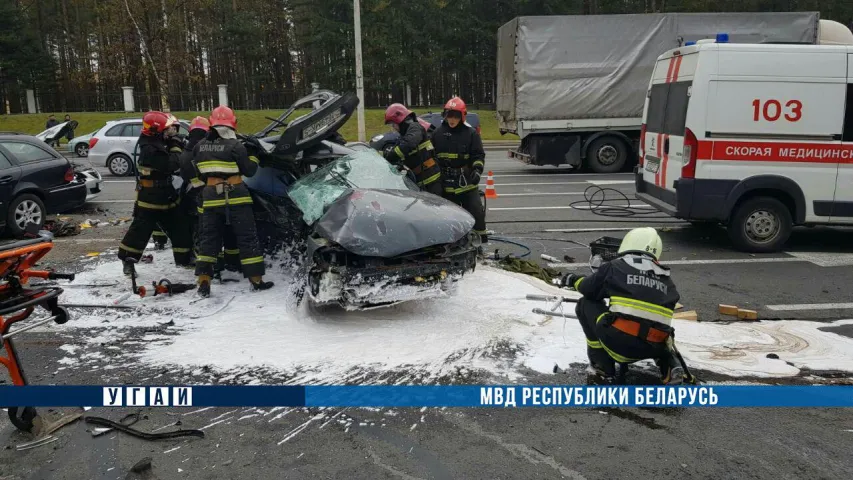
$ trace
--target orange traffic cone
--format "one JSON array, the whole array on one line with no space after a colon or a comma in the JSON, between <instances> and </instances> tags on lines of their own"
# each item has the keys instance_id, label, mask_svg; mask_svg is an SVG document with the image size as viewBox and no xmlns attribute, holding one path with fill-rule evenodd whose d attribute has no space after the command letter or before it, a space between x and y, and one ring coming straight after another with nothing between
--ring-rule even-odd
<instances>
[{"instance_id":1,"label":"orange traffic cone","mask_svg":"<svg viewBox=\"0 0 853 480\"><path fill-rule=\"evenodd\" d=\"M485 197L488 199L498 198L495 188L493 177L493 172L489 171L488 173L485 192Z\"/></svg>"}]
</instances>

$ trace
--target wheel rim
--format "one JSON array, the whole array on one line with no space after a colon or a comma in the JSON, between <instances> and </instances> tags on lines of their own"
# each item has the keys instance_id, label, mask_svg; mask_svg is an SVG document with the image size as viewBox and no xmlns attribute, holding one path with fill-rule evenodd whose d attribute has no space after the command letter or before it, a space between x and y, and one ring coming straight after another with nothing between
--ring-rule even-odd
<instances>
[{"instance_id":1,"label":"wheel rim","mask_svg":"<svg viewBox=\"0 0 853 480\"><path fill-rule=\"evenodd\" d=\"M749 215L744 226L745 233L750 240L755 243L764 244L772 242L778 236L781 229L781 222L777 215L770 211L764 210L758 210Z\"/></svg>"},{"instance_id":2,"label":"wheel rim","mask_svg":"<svg viewBox=\"0 0 853 480\"><path fill-rule=\"evenodd\" d=\"M33 223L37 225L41 225L42 219L42 211L38 204L32 200L24 200L15 208L15 223L20 229L24 230L28 224Z\"/></svg>"},{"instance_id":3,"label":"wheel rim","mask_svg":"<svg viewBox=\"0 0 853 480\"><path fill-rule=\"evenodd\" d=\"M77 152L79 156L87 156L88 152L88 146L86 145L82 145L78 147L77 148L78 152Z\"/></svg>"},{"instance_id":4,"label":"wheel rim","mask_svg":"<svg viewBox=\"0 0 853 480\"><path fill-rule=\"evenodd\" d=\"M597 153L597 157L600 163L604 165L612 165L617 161L618 157L618 152L616 148L612 145L607 144L598 149Z\"/></svg>"},{"instance_id":5,"label":"wheel rim","mask_svg":"<svg viewBox=\"0 0 853 480\"><path fill-rule=\"evenodd\" d=\"M114 157L111 161L110 166L111 164L111 170L115 173L119 175L123 175L127 173L129 169L128 163L126 159L122 157Z\"/></svg>"}]
</instances>

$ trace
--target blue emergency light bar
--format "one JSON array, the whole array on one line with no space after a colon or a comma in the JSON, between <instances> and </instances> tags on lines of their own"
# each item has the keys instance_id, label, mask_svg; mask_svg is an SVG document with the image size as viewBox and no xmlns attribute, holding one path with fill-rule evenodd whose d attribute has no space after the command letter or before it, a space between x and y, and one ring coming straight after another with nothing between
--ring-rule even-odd
<instances>
[{"instance_id":1,"label":"blue emergency light bar","mask_svg":"<svg viewBox=\"0 0 853 480\"><path fill-rule=\"evenodd\" d=\"M729 37L728 33L718 33L716 36L716 43L728 43L729 41Z\"/></svg>"},{"instance_id":2,"label":"blue emergency light bar","mask_svg":"<svg viewBox=\"0 0 853 480\"><path fill-rule=\"evenodd\" d=\"M687 41L686 43L685 41L685 46L691 46L696 45L696 42L694 41Z\"/></svg>"}]
</instances>

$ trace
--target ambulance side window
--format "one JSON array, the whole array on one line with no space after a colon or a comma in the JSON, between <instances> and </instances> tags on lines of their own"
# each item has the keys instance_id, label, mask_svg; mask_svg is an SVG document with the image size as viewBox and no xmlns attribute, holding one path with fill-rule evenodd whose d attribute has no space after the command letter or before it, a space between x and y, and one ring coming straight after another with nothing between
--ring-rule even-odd
<instances>
[{"instance_id":1,"label":"ambulance side window","mask_svg":"<svg viewBox=\"0 0 853 480\"><path fill-rule=\"evenodd\" d=\"M846 101L846 106L843 129L842 141L847 142L853 142L853 84L847 84Z\"/></svg>"},{"instance_id":2,"label":"ambulance side window","mask_svg":"<svg viewBox=\"0 0 853 480\"><path fill-rule=\"evenodd\" d=\"M669 84L657 84L652 86L649 99L649 104L647 113L646 124L647 131L651 133L664 133L664 122L666 111L667 96L669 89Z\"/></svg>"},{"instance_id":3,"label":"ambulance side window","mask_svg":"<svg viewBox=\"0 0 853 480\"><path fill-rule=\"evenodd\" d=\"M689 102L688 91L693 82L679 82L670 84L666 109L666 115L664 129L663 133L670 135L683 136L685 132L686 116Z\"/></svg>"}]
</instances>

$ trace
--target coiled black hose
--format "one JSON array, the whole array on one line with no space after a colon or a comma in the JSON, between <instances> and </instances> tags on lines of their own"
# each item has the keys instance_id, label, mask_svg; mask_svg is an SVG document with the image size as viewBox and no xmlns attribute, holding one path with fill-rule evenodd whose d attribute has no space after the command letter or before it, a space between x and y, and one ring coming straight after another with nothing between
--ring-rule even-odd
<instances>
[{"instance_id":1,"label":"coiled black hose","mask_svg":"<svg viewBox=\"0 0 853 480\"><path fill-rule=\"evenodd\" d=\"M578 207L588 207L589 211L596 215L608 217L613 217L622 218L636 216L643 216L643 218L650 218L671 219L671 217L662 214L658 211L653 209L641 208L631 206L631 199L622 191L612 188L595 185L591 185L584 190L584 200L575 201L569 204L570 207L581 210L588 209ZM612 196L608 196L612 191Z\"/></svg>"}]
</instances>

